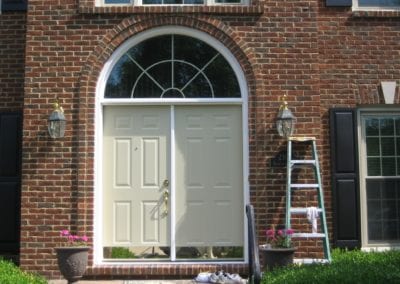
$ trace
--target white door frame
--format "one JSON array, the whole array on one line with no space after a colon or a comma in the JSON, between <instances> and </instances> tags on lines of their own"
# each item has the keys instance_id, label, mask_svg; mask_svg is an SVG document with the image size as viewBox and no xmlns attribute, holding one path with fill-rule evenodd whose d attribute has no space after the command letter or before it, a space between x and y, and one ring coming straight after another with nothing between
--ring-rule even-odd
<instances>
[{"instance_id":1,"label":"white door frame","mask_svg":"<svg viewBox=\"0 0 400 284\"><path fill-rule=\"evenodd\" d=\"M112 55L105 64L101 72L96 86L95 131L95 154L94 158L95 162L94 177L94 230L93 243L94 265L104 264L103 256L102 237L103 228L102 225L102 176L103 167L102 163L103 116L103 106L110 105L171 105L171 125L174 125L174 105L178 105L182 104L189 105L211 105L215 104L228 105L242 105L243 171L243 200L244 236L244 262L248 264L248 250L247 221L245 211L245 206L249 201L249 185L248 181L249 171L248 116L248 89L244 74L239 63L230 51L220 42L206 33L185 27L173 26L164 26L147 31L134 36L121 45ZM149 99L105 99L104 95L107 79L111 72L113 67L122 55L126 53L129 49L144 40L164 34L176 34L194 37L207 43L221 53L231 66L238 80L241 94L241 98L227 98L183 99L178 98L166 99L153 98ZM171 255L175 255L175 249L174 222L171 222ZM171 129L171 158L174 157L175 135L175 130L172 126ZM171 188L173 188L175 180L174 161L171 161L172 165L171 172ZM175 219L175 211L174 204L171 204L171 220ZM172 190L171 201L173 202L174 198ZM118 265L123 262L111 262ZM190 264L195 264L195 261L191 261ZM152 262L145 262L148 264Z\"/></svg>"}]
</instances>

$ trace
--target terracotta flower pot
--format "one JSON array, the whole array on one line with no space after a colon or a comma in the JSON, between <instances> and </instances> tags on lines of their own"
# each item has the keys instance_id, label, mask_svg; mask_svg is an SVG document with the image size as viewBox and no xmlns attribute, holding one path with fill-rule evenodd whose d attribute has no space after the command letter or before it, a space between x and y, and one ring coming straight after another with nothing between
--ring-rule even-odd
<instances>
[{"instance_id":1,"label":"terracotta flower pot","mask_svg":"<svg viewBox=\"0 0 400 284\"><path fill-rule=\"evenodd\" d=\"M88 261L88 255L89 247L58 247L60 248L55 248L56 250L59 269L64 278L70 283L74 283L81 279L84 274L85 273Z\"/></svg>"},{"instance_id":2,"label":"terracotta flower pot","mask_svg":"<svg viewBox=\"0 0 400 284\"><path fill-rule=\"evenodd\" d=\"M271 270L277 267L281 267L289 265L293 263L294 254L296 250L296 248L268 248L260 246L260 252L262 256L263 262L264 267L263 265L264 270Z\"/></svg>"}]
</instances>

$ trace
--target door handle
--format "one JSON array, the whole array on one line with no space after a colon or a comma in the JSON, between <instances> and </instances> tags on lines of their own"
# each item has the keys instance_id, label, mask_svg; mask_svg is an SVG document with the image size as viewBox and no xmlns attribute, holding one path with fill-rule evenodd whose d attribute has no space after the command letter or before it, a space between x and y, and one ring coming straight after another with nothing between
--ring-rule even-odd
<instances>
[{"instance_id":1,"label":"door handle","mask_svg":"<svg viewBox=\"0 0 400 284\"><path fill-rule=\"evenodd\" d=\"M169 191L166 189L163 193L164 209L163 215L166 216L168 215L168 205L169 195Z\"/></svg>"}]
</instances>

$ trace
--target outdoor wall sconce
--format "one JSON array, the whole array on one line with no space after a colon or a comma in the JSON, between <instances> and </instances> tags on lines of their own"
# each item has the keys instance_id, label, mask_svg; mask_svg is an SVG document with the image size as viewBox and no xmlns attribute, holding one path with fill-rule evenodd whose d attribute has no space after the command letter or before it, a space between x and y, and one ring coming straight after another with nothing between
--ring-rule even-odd
<instances>
[{"instance_id":1,"label":"outdoor wall sconce","mask_svg":"<svg viewBox=\"0 0 400 284\"><path fill-rule=\"evenodd\" d=\"M54 109L50 116L49 115L48 124L48 131L50 136L55 139L56 138L60 138L64 137L65 130L66 124L66 120L64 114L63 108L59 105L58 100L54 103Z\"/></svg>"},{"instance_id":2,"label":"outdoor wall sconce","mask_svg":"<svg viewBox=\"0 0 400 284\"><path fill-rule=\"evenodd\" d=\"M287 96L285 94L282 99L281 98L282 102L279 108L279 111L276 120L276 127L279 135L287 139L293 134L294 130L295 121L295 117L289 109L288 106L287 99L286 101Z\"/></svg>"}]
</instances>

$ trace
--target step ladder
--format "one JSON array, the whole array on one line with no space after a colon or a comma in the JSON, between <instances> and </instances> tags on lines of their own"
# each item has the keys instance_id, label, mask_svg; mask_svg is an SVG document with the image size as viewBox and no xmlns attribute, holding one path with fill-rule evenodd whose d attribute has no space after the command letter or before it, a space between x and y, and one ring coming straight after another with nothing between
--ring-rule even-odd
<instances>
[{"instance_id":1,"label":"step ladder","mask_svg":"<svg viewBox=\"0 0 400 284\"><path fill-rule=\"evenodd\" d=\"M315 137L289 137L287 147L287 184L286 213L286 228L291 228L291 219L293 214L300 214L306 216L309 209L305 207L298 208L292 207L292 191L299 190L316 190L317 194L318 206L316 210L320 221L319 231L323 232L299 233L295 232L292 236L292 238L300 238L307 239L311 238L318 239L322 239L324 254L324 259L309 258L299 259L295 259L295 263L302 263L306 264L311 263L329 263L331 259L328 234L327 228L326 215L324 204L323 192L321 182L321 177ZM314 170L314 183L292 183L292 179L293 169L298 168L311 168ZM312 146L311 153L311 160L302 159L302 160L293 159L293 148L294 144L300 144Z\"/></svg>"}]
</instances>

